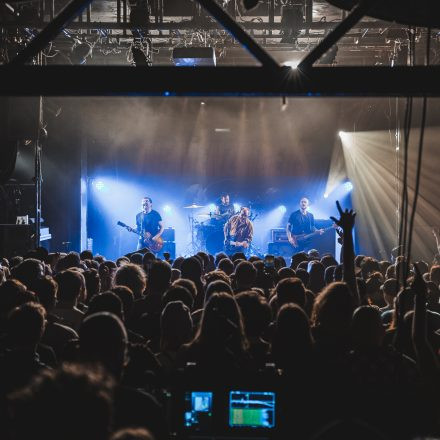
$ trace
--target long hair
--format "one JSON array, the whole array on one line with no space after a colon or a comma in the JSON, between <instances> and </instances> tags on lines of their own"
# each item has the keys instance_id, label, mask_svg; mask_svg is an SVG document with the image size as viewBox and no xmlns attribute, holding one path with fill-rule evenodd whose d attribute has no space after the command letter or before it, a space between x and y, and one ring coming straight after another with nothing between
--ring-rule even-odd
<instances>
[{"instance_id":1,"label":"long hair","mask_svg":"<svg viewBox=\"0 0 440 440\"><path fill-rule=\"evenodd\" d=\"M225 351L232 355L242 355L247 351L248 343L245 335L242 315L235 299L229 294L221 292L212 294L204 309L199 329L194 339L193 344L197 344L210 352L217 351Z\"/></svg>"}]
</instances>

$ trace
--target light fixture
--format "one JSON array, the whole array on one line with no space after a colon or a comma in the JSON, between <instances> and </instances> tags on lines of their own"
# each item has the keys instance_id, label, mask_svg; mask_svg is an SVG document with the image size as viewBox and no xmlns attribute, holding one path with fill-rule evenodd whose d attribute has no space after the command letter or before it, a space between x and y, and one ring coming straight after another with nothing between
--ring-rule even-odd
<instances>
[{"instance_id":1,"label":"light fixture","mask_svg":"<svg viewBox=\"0 0 440 440\"><path fill-rule=\"evenodd\" d=\"M184 67L207 66L216 66L216 58L215 51L213 47L178 47L173 49L172 58L175 66Z\"/></svg>"}]
</instances>

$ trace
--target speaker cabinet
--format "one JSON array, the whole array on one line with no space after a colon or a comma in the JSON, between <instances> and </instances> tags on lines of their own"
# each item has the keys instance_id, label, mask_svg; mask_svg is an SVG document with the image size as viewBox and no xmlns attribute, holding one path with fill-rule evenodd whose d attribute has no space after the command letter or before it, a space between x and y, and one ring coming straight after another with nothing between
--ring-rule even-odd
<instances>
[{"instance_id":1,"label":"speaker cabinet","mask_svg":"<svg viewBox=\"0 0 440 440\"><path fill-rule=\"evenodd\" d=\"M8 258L19 255L24 255L33 248L32 237L34 225L29 225L0 224L0 255Z\"/></svg>"}]
</instances>

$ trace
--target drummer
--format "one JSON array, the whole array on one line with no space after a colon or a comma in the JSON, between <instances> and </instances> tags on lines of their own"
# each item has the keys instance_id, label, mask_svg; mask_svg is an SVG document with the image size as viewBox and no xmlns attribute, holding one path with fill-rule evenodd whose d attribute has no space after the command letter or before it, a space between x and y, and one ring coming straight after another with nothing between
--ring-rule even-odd
<instances>
[{"instance_id":1,"label":"drummer","mask_svg":"<svg viewBox=\"0 0 440 440\"><path fill-rule=\"evenodd\" d=\"M221 220L222 223L225 223L229 218L235 214L234 205L230 201L230 197L228 193L223 193L218 200L216 206L215 211L215 215L216 219Z\"/></svg>"}]
</instances>

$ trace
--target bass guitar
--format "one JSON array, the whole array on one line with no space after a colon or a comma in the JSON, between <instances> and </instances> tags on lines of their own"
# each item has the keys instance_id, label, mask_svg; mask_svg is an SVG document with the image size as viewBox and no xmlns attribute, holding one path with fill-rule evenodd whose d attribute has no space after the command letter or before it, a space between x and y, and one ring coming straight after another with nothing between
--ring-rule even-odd
<instances>
[{"instance_id":1,"label":"bass guitar","mask_svg":"<svg viewBox=\"0 0 440 440\"><path fill-rule=\"evenodd\" d=\"M311 238L316 235L320 235L327 231L331 229L334 229L336 227L333 225L331 226L323 229L319 229L311 233L306 234L292 235L291 234L292 241L290 242L294 248L300 247Z\"/></svg>"},{"instance_id":2,"label":"bass guitar","mask_svg":"<svg viewBox=\"0 0 440 440\"><path fill-rule=\"evenodd\" d=\"M240 250L249 248L250 244L246 241L241 242L237 241L235 241L235 237L233 236L227 236L229 237L225 239L224 244L225 252L228 254L232 254Z\"/></svg>"},{"instance_id":3,"label":"bass guitar","mask_svg":"<svg viewBox=\"0 0 440 440\"><path fill-rule=\"evenodd\" d=\"M152 252L157 253L162 249L163 245L163 241L162 237L159 237L154 241L151 233L147 232L140 233L135 229L129 226L122 222L118 221L117 225L122 227L126 229L130 232L134 233L140 237L143 246L149 248Z\"/></svg>"}]
</instances>

